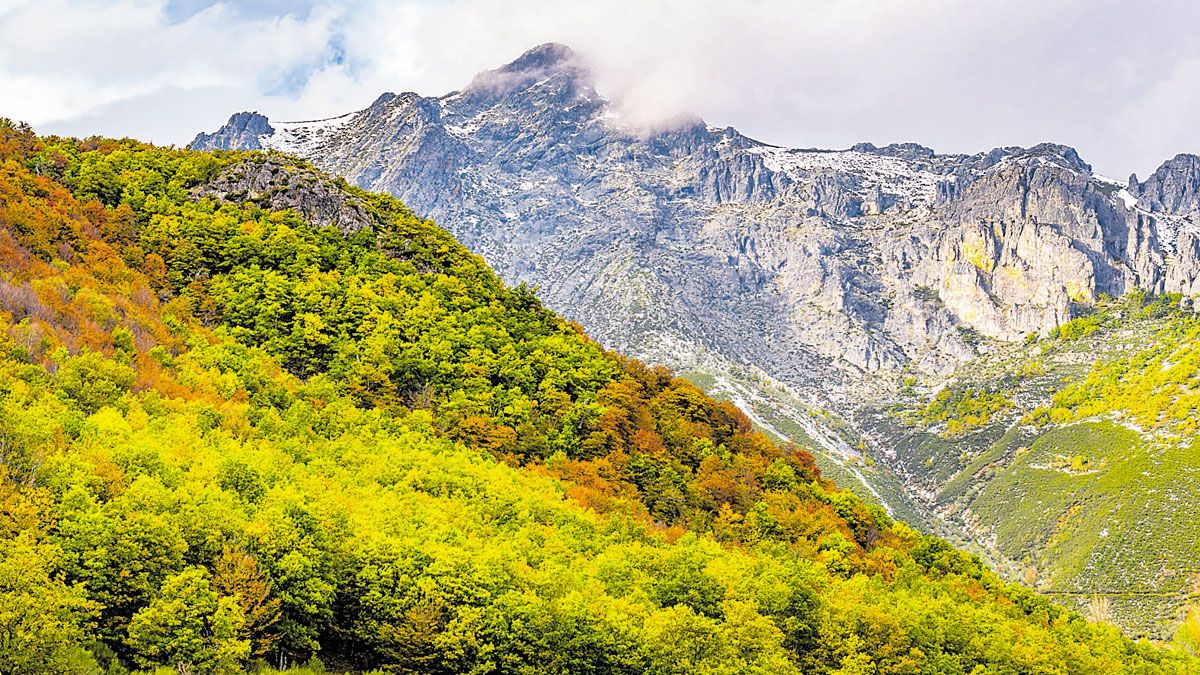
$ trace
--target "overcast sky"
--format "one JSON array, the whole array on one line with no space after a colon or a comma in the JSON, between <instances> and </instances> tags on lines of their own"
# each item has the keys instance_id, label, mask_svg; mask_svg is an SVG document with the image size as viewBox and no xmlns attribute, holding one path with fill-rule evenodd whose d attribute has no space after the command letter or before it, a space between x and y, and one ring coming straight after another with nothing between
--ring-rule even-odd
<instances>
[{"instance_id":1,"label":"overcast sky","mask_svg":"<svg viewBox=\"0 0 1200 675\"><path fill-rule=\"evenodd\" d=\"M1200 2L1156 0L649 0L414 0L410 1L206 0L0 0L0 115L30 122L41 132L132 136L161 143L185 144L200 130L213 130L236 110L256 109L277 120L321 118L364 107L385 90L440 94L462 87L475 72L510 61L530 46L549 41L566 42L594 63L603 92L622 101L627 113L647 120L689 112L767 142L802 147L845 147L856 142L916 141L942 152L975 152L1001 145L1028 145L1049 140L1074 146L1101 173L1123 179L1133 170L1143 176L1176 152L1200 152Z\"/></svg>"}]
</instances>

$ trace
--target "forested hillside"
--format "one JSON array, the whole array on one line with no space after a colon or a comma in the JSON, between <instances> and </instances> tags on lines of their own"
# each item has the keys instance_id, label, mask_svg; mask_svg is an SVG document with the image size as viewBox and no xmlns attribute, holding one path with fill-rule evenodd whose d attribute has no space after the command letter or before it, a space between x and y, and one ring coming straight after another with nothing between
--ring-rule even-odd
<instances>
[{"instance_id":1,"label":"forested hillside","mask_svg":"<svg viewBox=\"0 0 1200 675\"><path fill-rule=\"evenodd\" d=\"M40 138L5 121L0 133L0 673L236 672L268 668L439 673L1005 673L1184 672L1195 665L1187 639L1172 647L1133 641L995 576L975 559L897 522L821 477L804 449L777 446L753 430L745 415L665 371L603 351L574 325L544 309L529 288L506 288L478 257L390 197L368 194L278 154L181 152L124 141Z\"/></svg>"}]
</instances>

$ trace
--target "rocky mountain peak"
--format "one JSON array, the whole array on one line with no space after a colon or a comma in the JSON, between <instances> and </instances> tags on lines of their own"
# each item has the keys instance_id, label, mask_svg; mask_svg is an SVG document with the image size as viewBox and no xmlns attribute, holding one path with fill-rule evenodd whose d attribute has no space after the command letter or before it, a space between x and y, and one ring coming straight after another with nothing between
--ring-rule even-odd
<instances>
[{"instance_id":1,"label":"rocky mountain peak","mask_svg":"<svg viewBox=\"0 0 1200 675\"><path fill-rule=\"evenodd\" d=\"M1048 162L1069 170L1084 174L1090 174L1092 170L1091 166L1082 159L1074 148L1060 144L1044 142L1013 154L1013 159L1038 162Z\"/></svg>"},{"instance_id":2,"label":"rocky mountain peak","mask_svg":"<svg viewBox=\"0 0 1200 675\"><path fill-rule=\"evenodd\" d=\"M438 98L386 93L368 110L319 121L275 123L275 132L247 138L265 119L242 118L213 135L201 135L194 147L264 147L302 156L362 187L391 193L440 223L511 282L537 283L547 304L573 316L606 345L683 369L716 362L760 366L767 375L835 408L849 400L866 373L905 369L943 376L975 355L976 337L1011 341L1050 330L1103 293L1116 295L1134 287L1173 291L1200 286L1200 234L1190 216L1162 217L1200 204L1200 165L1192 155L1173 159L1138 190L1157 197L1144 200L1096 176L1072 147L1050 143L967 154L939 154L917 143L859 144L844 150L793 149L771 145L690 117L631 131L601 95L583 58L563 45L546 43L475 77L467 88Z\"/></svg>"},{"instance_id":3,"label":"rocky mountain peak","mask_svg":"<svg viewBox=\"0 0 1200 675\"><path fill-rule=\"evenodd\" d=\"M505 72L517 72L542 71L570 64L578 59L578 55L569 47L560 43L544 43L529 50L513 61L497 70Z\"/></svg>"},{"instance_id":4,"label":"rocky mountain peak","mask_svg":"<svg viewBox=\"0 0 1200 675\"><path fill-rule=\"evenodd\" d=\"M932 159L936 154L934 150L928 147L913 142L899 143L893 143L881 148L869 142L854 144L850 149L854 151L913 160L918 159Z\"/></svg>"},{"instance_id":5,"label":"rocky mountain peak","mask_svg":"<svg viewBox=\"0 0 1200 675\"><path fill-rule=\"evenodd\" d=\"M568 88L586 91L594 95L594 78L589 68L575 52L563 44L547 43L529 50L515 60L499 68L479 73L462 92L466 98L490 100L501 99L515 93L524 91L541 84L553 84L556 89Z\"/></svg>"},{"instance_id":6,"label":"rocky mountain peak","mask_svg":"<svg viewBox=\"0 0 1200 675\"><path fill-rule=\"evenodd\" d=\"M1200 209L1200 156L1192 154L1179 154L1165 162L1144 182L1137 186L1136 194L1144 207L1152 211L1170 214L1186 214Z\"/></svg>"},{"instance_id":7,"label":"rocky mountain peak","mask_svg":"<svg viewBox=\"0 0 1200 675\"><path fill-rule=\"evenodd\" d=\"M373 109L382 108L398 98L400 97L393 92L385 92L378 97L367 109Z\"/></svg>"},{"instance_id":8,"label":"rocky mountain peak","mask_svg":"<svg viewBox=\"0 0 1200 675\"><path fill-rule=\"evenodd\" d=\"M258 137L275 132L266 116L256 112L244 112L234 113L225 125L212 134L201 133L196 136L190 147L201 147L226 150L237 149L262 149Z\"/></svg>"}]
</instances>

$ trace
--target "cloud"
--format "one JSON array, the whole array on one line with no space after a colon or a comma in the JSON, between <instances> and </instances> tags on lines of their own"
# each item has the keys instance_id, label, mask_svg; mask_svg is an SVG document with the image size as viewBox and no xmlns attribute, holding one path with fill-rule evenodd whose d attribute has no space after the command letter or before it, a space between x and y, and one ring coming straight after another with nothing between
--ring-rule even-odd
<instances>
[{"instance_id":1,"label":"cloud","mask_svg":"<svg viewBox=\"0 0 1200 675\"><path fill-rule=\"evenodd\" d=\"M338 2L139 0L105 3L59 0L0 0L0 114L29 120L39 128L78 134L97 132L137 135L163 142L185 142L200 129L211 130L235 110L258 109L279 120L329 116L367 105L383 91L445 92L464 86L477 71L503 64L535 44L554 40L572 45L595 65L602 91L622 101L626 115L647 122L688 112L770 142L798 146L844 147L859 141L917 141L942 151L977 152L991 147L1053 140L1074 145L1098 170L1119 176L1135 170L1143 175L1174 152L1200 150L1193 119L1200 78L1200 37L1191 27L1200 22L1200 6L1160 0L1132 3L1114 0L748 0L609 0L600 3L553 0L345 0Z\"/></svg>"},{"instance_id":2,"label":"cloud","mask_svg":"<svg viewBox=\"0 0 1200 675\"><path fill-rule=\"evenodd\" d=\"M215 99L225 106L236 100L260 100L263 92L278 88L295 69L317 69L328 56L329 37L336 12L313 10L301 18L289 15L247 18L222 5L209 6L179 22L169 21L164 1L130 0L109 3L56 0L19 0L9 3L0 14L0 95L4 115L77 133L91 131L75 121L96 120L106 109L127 114L134 103L177 110L183 97L221 89L232 94ZM162 119L155 125L177 141L184 132L181 128L171 129L171 119ZM142 128L131 121L122 132L137 136ZM122 126L119 118L112 118L105 130ZM192 101L203 107L205 99Z\"/></svg>"},{"instance_id":3,"label":"cloud","mask_svg":"<svg viewBox=\"0 0 1200 675\"><path fill-rule=\"evenodd\" d=\"M261 16L299 15L308 12L311 8L320 4L319 0L225 0L221 4L243 15L252 17ZM205 9L214 4L213 0L167 0L165 7L166 14L173 21L183 20Z\"/></svg>"}]
</instances>

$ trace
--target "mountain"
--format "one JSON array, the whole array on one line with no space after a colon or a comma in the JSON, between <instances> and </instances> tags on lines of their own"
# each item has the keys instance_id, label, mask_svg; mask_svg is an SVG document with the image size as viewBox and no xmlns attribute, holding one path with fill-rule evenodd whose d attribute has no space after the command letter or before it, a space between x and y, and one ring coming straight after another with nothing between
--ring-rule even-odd
<instances>
[{"instance_id":1,"label":"mountain","mask_svg":"<svg viewBox=\"0 0 1200 675\"><path fill-rule=\"evenodd\" d=\"M1200 159L1180 154L1147 178L1123 183L1096 175L1072 148L1054 144L1000 148L972 155L945 155L915 144L858 145L842 151L777 147L692 118L649 129L624 122L619 107L599 94L586 63L564 45L537 46L508 65L476 76L463 90L438 97L385 94L364 110L316 122L276 122L254 113L238 113L221 131L196 137L193 148L264 148L295 154L364 188L389 192L440 223L512 283L531 283L549 306L573 317L602 344L678 369L713 393L736 401L768 432L812 447L825 471L900 517L971 545L1003 567L1021 571L1032 553L997 545L994 535L1007 525L1003 510L949 518L941 490L953 474L926 469L930 455L888 411L911 390L930 400L946 385L1014 343L1024 344L1092 311L1100 302L1141 289L1156 294L1200 292ZM1180 622L1185 593L1172 588L1146 612L1115 610L1114 620L1140 633L1159 634ZM1051 587L1069 587L1082 608L1093 596L1117 598L1124 591L1095 581L1076 568L1060 568ZM979 449L958 442L939 445L932 463L951 464ZM1185 526L1187 513L1156 511L1155 527ZM1037 532L1045 532L1072 507L1041 513ZM1178 578L1200 572L1200 563L1191 562Z\"/></svg>"},{"instance_id":2,"label":"mountain","mask_svg":"<svg viewBox=\"0 0 1200 675\"><path fill-rule=\"evenodd\" d=\"M293 158L261 153L198 153L112 140L45 138L3 120L0 130L0 580L0 672L286 672L536 673L1187 672L1196 667L1197 625L1185 626L1176 646L1134 642L1103 622L1090 621L995 575L976 558L900 523L822 476L804 450L771 443L729 402L718 402L671 373L604 350L568 321L543 308L527 287L508 287L450 235L389 196L365 192Z\"/></svg>"},{"instance_id":3,"label":"mountain","mask_svg":"<svg viewBox=\"0 0 1200 675\"><path fill-rule=\"evenodd\" d=\"M604 343L685 366L713 359L758 366L782 383L827 394L824 404L844 404L866 374L910 368L935 375L948 373L976 353L963 329L1006 341L1051 329L1102 293L1117 295L1133 288L1188 292L1196 290L1197 228L1188 216L1196 209L1195 159L1182 155L1130 190L1094 175L1073 149L1047 144L1028 149L1002 148L974 156L942 155L913 144L831 151L778 148L693 120L650 131L623 126L617 108L598 94L581 59L561 45L542 45L500 69L480 74L462 91L436 98L387 93L363 111L315 122L271 123L261 115L241 112L216 134L197 136L193 148L270 148L302 156L360 186L391 193L437 220L514 282L537 284L554 307L567 308ZM1177 177L1190 165L1192 180Z\"/></svg>"}]
</instances>

